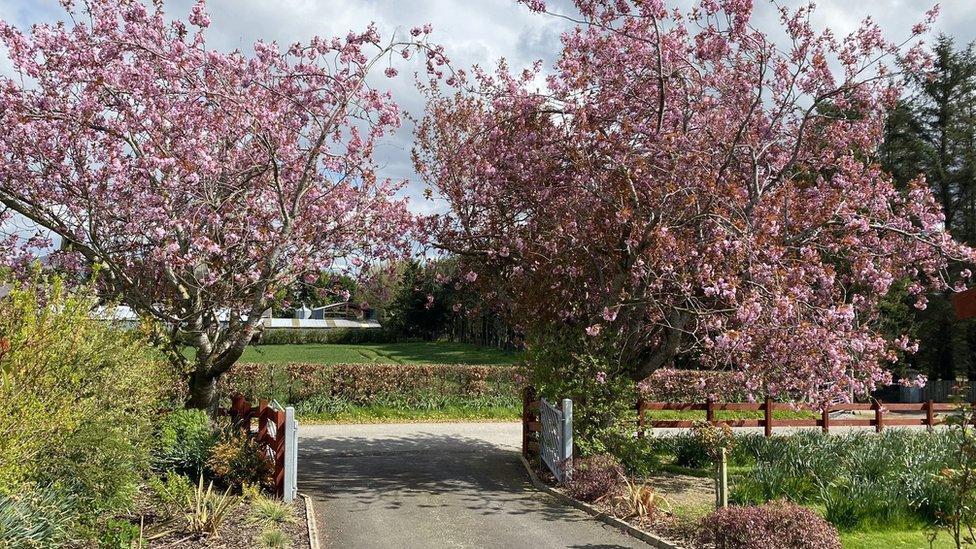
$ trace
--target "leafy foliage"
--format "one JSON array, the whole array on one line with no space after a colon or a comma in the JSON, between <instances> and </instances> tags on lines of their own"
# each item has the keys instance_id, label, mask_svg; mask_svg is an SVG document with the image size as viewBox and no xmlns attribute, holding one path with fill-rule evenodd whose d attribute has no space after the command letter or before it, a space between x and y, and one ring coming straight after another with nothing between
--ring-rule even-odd
<instances>
[{"instance_id":1,"label":"leafy foliage","mask_svg":"<svg viewBox=\"0 0 976 549\"><path fill-rule=\"evenodd\" d=\"M249 435L231 427L212 448L210 456L207 461L207 470L213 474L214 478L220 481L229 487L240 487L246 484L255 485L270 486L272 481L273 465L259 445Z\"/></svg>"},{"instance_id":2,"label":"leafy foliage","mask_svg":"<svg viewBox=\"0 0 976 549\"><path fill-rule=\"evenodd\" d=\"M784 501L777 501L766 505L755 507L732 506L718 510L704 520L701 526L700 541L721 549L745 548L756 549L781 549L785 547L793 549L840 549L841 545L837 531L812 510Z\"/></svg>"},{"instance_id":3,"label":"leafy foliage","mask_svg":"<svg viewBox=\"0 0 976 549\"><path fill-rule=\"evenodd\" d=\"M229 487L222 495L213 491L213 482L210 482L205 491L203 477L201 476L196 490L193 495L192 506L186 515L187 525L190 532L198 534L215 534L229 514L234 511L240 502L240 498L232 495Z\"/></svg>"},{"instance_id":4,"label":"leafy foliage","mask_svg":"<svg viewBox=\"0 0 976 549\"><path fill-rule=\"evenodd\" d=\"M572 478L566 482L566 491L573 498L587 502L594 502L612 493L624 477L623 469L614 457L607 455L597 455L583 458L574 458L572 462Z\"/></svg>"},{"instance_id":5,"label":"leafy foliage","mask_svg":"<svg viewBox=\"0 0 976 549\"><path fill-rule=\"evenodd\" d=\"M172 470L180 474L196 477L202 473L216 441L209 416L203 410L181 409L167 414L158 429L158 446L154 455L156 468L163 471Z\"/></svg>"},{"instance_id":6,"label":"leafy foliage","mask_svg":"<svg viewBox=\"0 0 976 549\"><path fill-rule=\"evenodd\" d=\"M0 493L12 496L35 486L50 486L76 505L80 525L90 529L98 516L128 507L142 475L149 468L154 417L164 398L171 379L168 366L138 331L118 330L109 323L93 319L89 314L95 303L84 288L70 293L59 280L35 279L27 284L15 284L7 296L0 298L0 400L9 404L0 418Z\"/></svg>"},{"instance_id":7,"label":"leafy foliage","mask_svg":"<svg viewBox=\"0 0 976 549\"><path fill-rule=\"evenodd\" d=\"M190 479L183 475L174 472L170 472L162 476L151 476L147 482L153 500L165 516L173 517L183 513L191 504L194 493L194 487Z\"/></svg>"},{"instance_id":8,"label":"leafy foliage","mask_svg":"<svg viewBox=\"0 0 976 549\"><path fill-rule=\"evenodd\" d=\"M47 548L59 547L70 538L78 517L78 510L72 498L50 488L41 488L33 487L14 495L0 495L0 547Z\"/></svg>"}]
</instances>

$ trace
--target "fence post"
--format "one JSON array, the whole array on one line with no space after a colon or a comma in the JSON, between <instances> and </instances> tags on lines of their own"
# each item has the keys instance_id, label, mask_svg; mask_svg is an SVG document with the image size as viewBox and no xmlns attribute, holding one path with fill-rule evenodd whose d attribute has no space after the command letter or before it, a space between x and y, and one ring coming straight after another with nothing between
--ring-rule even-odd
<instances>
[{"instance_id":1,"label":"fence post","mask_svg":"<svg viewBox=\"0 0 976 549\"><path fill-rule=\"evenodd\" d=\"M929 399L926 403L926 422L927 430L930 432L934 430L935 421L934 414L934 404L933 400Z\"/></svg>"},{"instance_id":2,"label":"fence post","mask_svg":"<svg viewBox=\"0 0 976 549\"><path fill-rule=\"evenodd\" d=\"M875 412L875 420L876 432L881 433L883 429L883 414L881 402L875 399L873 403L873 407Z\"/></svg>"},{"instance_id":3,"label":"fence post","mask_svg":"<svg viewBox=\"0 0 976 549\"><path fill-rule=\"evenodd\" d=\"M710 424L714 422L714 401L709 397L706 401L706 421Z\"/></svg>"},{"instance_id":4,"label":"fence post","mask_svg":"<svg viewBox=\"0 0 976 549\"><path fill-rule=\"evenodd\" d=\"M573 404L571 399L562 399L562 444L560 450L560 455L564 470L564 480L572 478L573 467L572 463L573 453L573 436L572 432L573 416Z\"/></svg>"},{"instance_id":5,"label":"fence post","mask_svg":"<svg viewBox=\"0 0 976 549\"><path fill-rule=\"evenodd\" d=\"M297 495L298 430L298 426L295 416L295 412L294 408L289 406L285 410L285 427L282 433L285 443L285 462L283 499L286 503L293 501Z\"/></svg>"},{"instance_id":6,"label":"fence post","mask_svg":"<svg viewBox=\"0 0 976 549\"><path fill-rule=\"evenodd\" d=\"M728 487L727 464L727 457L726 450L723 446L720 450L719 458L716 463L716 508L724 508L728 506Z\"/></svg>"},{"instance_id":7,"label":"fence post","mask_svg":"<svg viewBox=\"0 0 976 549\"><path fill-rule=\"evenodd\" d=\"M529 444L530 438L529 423L531 420L531 414L530 405L533 400L535 395L533 387L527 385L523 390L522 437L522 453L527 459L529 456Z\"/></svg>"},{"instance_id":8,"label":"fence post","mask_svg":"<svg viewBox=\"0 0 976 549\"><path fill-rule=\"evenodd\" d=\"M765 400L764 407L764 433L767 438L772 436L773 420L773 405L772 400L768 395Z\"/></svg>"},{"instance_id":9,"label":"fence post","mask_svg":"<svg viewBox=\"0 0 976 549\"><path fill-rule=\"evenodd\" d=\"M824 403L822 410L822 416L821 420L822 426L822 432L825 434L829 432L829 423L830 415L829 417L830 407L829 403Z\"/></svg>"}]
</instances>

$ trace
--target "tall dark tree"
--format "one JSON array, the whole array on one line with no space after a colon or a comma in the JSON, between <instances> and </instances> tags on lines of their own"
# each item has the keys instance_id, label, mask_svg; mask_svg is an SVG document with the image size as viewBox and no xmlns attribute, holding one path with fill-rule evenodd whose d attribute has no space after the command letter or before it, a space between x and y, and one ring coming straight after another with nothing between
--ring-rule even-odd
<instances>
[{"instance_id":1,"label":"tall dark tree","mask_svg":"<svg viewBox=\"0 0 976 549\"><path fill-rule=\"evenodd\" d=\"M924 175L945 213L947 227L955 238L968 244L976 244L976 55L973 44L958 50L952 38L943 35L938 38L934 49L935 65L932 74L918 74L913 78L911 91L890 115L886 129L886 138L881 151L882 162L898 183L903 185L920 175ZM936 378L950 378L967 373L971 379L976 375L974 323L954 321L952 308L945 294L929 297L929 307L915 314L913 331L920 340L920 351L908 359L914 367Z\"/></svg>"}]
</instances>

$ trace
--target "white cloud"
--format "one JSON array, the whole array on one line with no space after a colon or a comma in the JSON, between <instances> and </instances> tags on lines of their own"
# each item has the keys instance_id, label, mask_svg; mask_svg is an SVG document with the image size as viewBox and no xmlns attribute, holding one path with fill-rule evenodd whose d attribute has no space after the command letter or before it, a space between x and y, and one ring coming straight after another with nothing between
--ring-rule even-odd
<instances>
[{"instance_id":1,"label":"white cloud","mask_svg":"<svg viewBox=\"0 0 976 549\"><path fill-rule=\"evenodd\" d=\"M456 66L493 65L499 57L505 57L514 68L521 68L540 58L549 68L558 52L559 35L570 24L564 20L530 12L526 7L509 0L210 0L209 7L213 22L207 34L211 48L248 50L256 39L275 40L284 45L297 41L306 41L313 35L332 36L362 29L373 21L385 38L429 22L434 26L433 41L443 44ZM932 3L918 0L818 0L814 20L818 27L829 26L840 36L849 32L866 16L871 15L894 37L907 36L912 25L921 19ZM407 191L417 211L440 210L437 203L422 204L422 187L415 179L409 157L413 131L408 124L378 147L377 158L386 177L414 179ZM960 45L976 39L976 4L971 0L944 0L937 30L956 37ZM56 0L0 0L0 16L24 29L32 23L55 20L63 13ZM406 111L419 115L423 107L422 98L414 88L411 72L419 67L401 66L401 76L391 81L377 75L375 84L392 90ZM773 4L756 0L754 23L761 28L775 29L777 13ZM174 17L185 17L194 0L171 0L166 10ZM550 2L558 12L569 13L571 3L567 0ZM0 72L9 71L9 62L0 57ZM805 0L780 0L787 5L806 4ZM682 0L672 4L686 6L690 0Z\"/></svg>"}]
</instances>

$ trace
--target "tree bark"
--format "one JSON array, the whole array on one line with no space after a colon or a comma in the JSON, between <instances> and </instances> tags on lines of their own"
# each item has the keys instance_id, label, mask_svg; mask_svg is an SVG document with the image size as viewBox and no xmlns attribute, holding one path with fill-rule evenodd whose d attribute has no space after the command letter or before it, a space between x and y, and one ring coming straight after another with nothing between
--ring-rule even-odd
<instances>
[{"instance_id":1,"label":"tree bark","mask_svg":"<svg viewBox=\"0 0 976 549\"><path fill-rule=\"evenodd\" d=\"M189 383L190 395L186 404L187 408L194 408L204 410L212 417L216 415L218 403L217 382L219 376L211 375L206 367L198 364L198 368L190 375Z\"/></svg>"}]
</instances>

